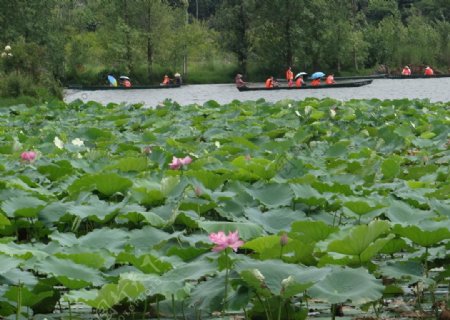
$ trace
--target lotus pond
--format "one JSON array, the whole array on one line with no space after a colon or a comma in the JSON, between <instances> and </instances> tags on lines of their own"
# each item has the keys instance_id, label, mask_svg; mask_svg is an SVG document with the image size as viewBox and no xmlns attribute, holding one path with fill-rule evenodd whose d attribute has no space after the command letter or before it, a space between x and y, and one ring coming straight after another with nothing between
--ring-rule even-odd
<instances>
[{"instance_id":1,"label":"lotus pond","mask_svg":"<svg viewBox=\"0 0 450 320\"><path fill-rule=\"evenodd\" d=\"M222 106L212 100L202 105L181 106L168 100L154 110L139 105L111 104L105 106L94 102L50 103L32 107L16 106L0 109L0 174L0 317L15 319L90 319L94 318L139 319L277 319L332 318L336 315L359 318L438 317L448 301L450 270L450 103L431 103L425 100L320 100L311 98L299 101L236 101Z\"/></svg>"}]
</instances>

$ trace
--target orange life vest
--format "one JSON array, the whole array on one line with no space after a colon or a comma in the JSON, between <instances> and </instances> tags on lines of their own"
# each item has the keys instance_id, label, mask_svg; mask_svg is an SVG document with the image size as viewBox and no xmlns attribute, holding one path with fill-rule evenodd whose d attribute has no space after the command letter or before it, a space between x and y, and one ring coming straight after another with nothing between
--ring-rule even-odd
<instances>
[{"instance_id":1,"label":"orange life vest","mask_svg":"<svg viewBox=\"0 0 450 320\"><path fill-rule=\"evenodd\" d=\"M408 68L403 68L402 73L402 75L411 75L411 70Z\"/></svg>"},{"instance_id":2,"label":"orange life vest","mask_svg":"<svg viewBox=\"0 0 450 320\"><path fill-rule=\"evenodd\" d=\"M325 83L330 85L331 84L335 84L335 81L333 76L331 75L329 75L326 79Z\"/></svg>"},{"instance_id":3,"label":"orange life vest","mask_svg":"<svg viewBox=\"0 0 450 320\"><path fill-rule=\"evenodd\" d=\"M294 79L294 75L292 71L290 70L292 69L288 69L286 72L286 80L288 81L292 81Z\"/></svg>"},{"instance_id":4,"label":"orange life vest","mask_svg":"<svg viewBox=\"0 0 450 320\"><path fill-rule=\"evenodd\" d=\"M428 76L433 75L434 75L434 71L429 67L428 66L425 70L425 73L424 74Z\"/></svg>"},{"instance_id":5,"label":"orange life vest","mask_svg":"<svg viewBox=\"0 0 450 320\"><path fill-rule=\"evenodd\" d=\"M265 87L268 88L273 88L273 80L272 78L268 78L265 83Z\"/></svg>"},{"instance_id":6,"label":"orange life vest","mask_svg":"<svg viewBox=\"0 0 450 320\"><path fill-rule=\"evenodd\" d=\"M320 78L316 79L315 79L311 81L311 85L314 86L319 86L320 84Z\"/></svg>"},{"instance_id":7,"label":"orange life vest","mask_svg":"<svg viewBox=\"0 0 450 320\"><path fill-rule=\"evenodd\" d=\"M165 76L162 83L163 85L167 85L170 84L170 78L167 76Z\"/></svg>"},{"instance_id":8,"label":"orange life vest","mask_svg":"<svg viewBox=\"0 0 450 320\"><path fill-rule=\"evenodd\" d=\"M296 81L296 87L301 87L304 82L302 77L298 77Z\"/></svg>"}]
</instances>

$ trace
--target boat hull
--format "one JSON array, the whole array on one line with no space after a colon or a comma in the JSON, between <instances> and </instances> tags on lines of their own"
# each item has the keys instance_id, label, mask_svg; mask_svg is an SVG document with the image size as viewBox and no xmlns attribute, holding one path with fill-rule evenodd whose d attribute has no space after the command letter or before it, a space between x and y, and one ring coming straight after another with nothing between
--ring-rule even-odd
<instances>
[{"instance_id":1,"label":"boat hull","mask_svg":"<svg viewBox=\"0 0 450 320\"><path fill-rule=\"evenodd\" d=\"M439 78L443 78L450 77L450 74L444 74L426 75L417 74L413 74L408 76L404 75L390 75L386 76L386 78L391 79L420 79Z\"/></svg>"},{"instance_id":2,"label":"boat hull","mask_svg":"<svg viewBox=\"0 0 450 320\"><path fill-rule=\"evenodd\" d=\"M339 88L354 87L358 87L367 85L371 84L373 80L364 80L362 81L357 81L337 83L332 85L322 84L318 86L304 85L300 87L294 87L296 86L291 87L283 86L271 88L261 87L238 87L237 89L242 92L243 91L265 91L288 90L295 90L318 89L326 89Z\"/></svg>"},{"instance_id":3,"label":"boat hull","mask_svg":"<svg viewBox=\"0 0 450 320\"><path fill-rule=\"evenodd\" d=\"M69 84L68 89L82 90L88 91L101 90L126 90L147 89L165 89L178 88L181 86L178 84L174 84L170 85L137 85L130 87L126 87L120 86L116 87L108 86L94 86L74 85L70 85Z\"/></svg>"}]
</instances>

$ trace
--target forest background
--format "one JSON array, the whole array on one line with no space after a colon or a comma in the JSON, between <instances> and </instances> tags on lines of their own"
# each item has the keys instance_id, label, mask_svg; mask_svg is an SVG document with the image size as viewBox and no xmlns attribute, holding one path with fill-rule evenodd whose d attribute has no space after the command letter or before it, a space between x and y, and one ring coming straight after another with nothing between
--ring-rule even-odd
<instances>
[{"instance_id":1,"label":"forest background","mask_svg":"<svg viewBox=\"0 0 450 320\"><path fill-rule=\"evenodd\" d=\"M281 78L289 65L295 71L314 71L333 72L337 75L356 74L367 74L379 71L399 70L406 64L419 68L429 64L439 72L448 73L450 64L450 0L206 0L0 0L0 48L6 47L1 53L0 66L0 97L30 96L35 97L62 96L62 87L70 83L85 84L105 84L107 74L129 75L136 84L160 83L164 73L170 76L179 71L188 83L208 83L231 82L236 73L242 73L247 80L260 81L271 75Z\"/></svg>"}]
</instances>

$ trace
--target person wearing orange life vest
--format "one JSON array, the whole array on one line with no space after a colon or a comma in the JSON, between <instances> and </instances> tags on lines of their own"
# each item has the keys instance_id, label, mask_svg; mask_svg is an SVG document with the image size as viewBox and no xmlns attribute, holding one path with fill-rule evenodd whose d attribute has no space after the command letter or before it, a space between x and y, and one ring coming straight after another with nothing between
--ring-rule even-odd
<instances>
[{"instance_id":1,"label":"person wearing orange life vest","mask_svg":"<svg viewBox=\"0 0 450 320\"><path fill-rule=\"evenodd\" d=\"M403 69L401 74L406 76L410 76L411 75L411 71L409 67L410 66L405 66Z\"/></svg>"},{"instance_id":2,"label":"person wearing orange life vest","mask_svg":"<svg viewBox=\"0 0 450 320\"><path fill-rule=\"evenodd\" d=\"M433 69L428 66L425 68L424 75L429 76L435 75L434 74L434 73Z\"/></svg>"},{"instance_id":3,"label":"person wearing orange life vest","mask_svg":"<svg viewBox=\"0 0 450 320\"><path fill-rule=\"evenodd\" d=\"M277 87L278 85L278 83L274 80L273 76L270 76L265 82L265 86L266 88L270 88Z\"/></svg>"},{"instance_id":4,"label":"person wearing orange life vest","mask_svg":"<svg viewBox=\"0 0 450 320\"><path fill-rule=\"evenodd\" d=\"M320 78L316 78L318 79L314 79L311 81L311 85L314 86L319 86L321 82L320 83Z\"/></svg>"},{"instance_id":5,"label":"person wearing orange life vest","mask_svg":"<svg viewBox=\"0 0 450 320\"><path fill-rule=\"evenodd\" d=\"M293 84L294 75L292 71L290 65L288 69L286 72L286 79L288 83L288 85L290 88Z\"/></svg>"},{"instance_id":6,"label":"person wearing orange life vest","mask_svg":"<svg viewBox=\"0 0 450 320\"><path fill-rule=\"evenodd\" d=\"M170 84L170 77L169 79L168 75L165 75L162 83L161 84L166 86Z\"/></svg>"},{"instance_id":7,"label":"person wearing orange life vest","mask_svg":"<svg viewBox=\"0 0 450 320\"><path fill-rule=\"evenodd\" d=\"M329 74L331 75L328 75L325 81L326 84L329 85L334 84L337 82L334 79L334 74Z\"/></svg>"},{"instance_id":8,"label":"person wearing orange life vest","mask_svg":"<svg viewBox=\"0 0 450 320\"><path fill-rule=\"evenodd\" d=\"M295 82L296 87L301 87L304 83L305 85L305 83L302 76L298 76Z\"/></svg>"}]
</instances>

